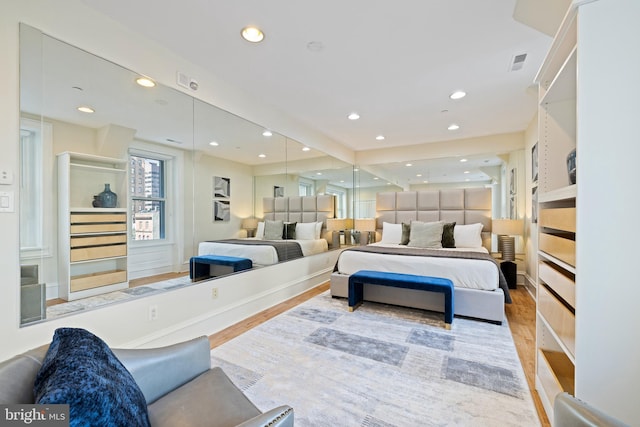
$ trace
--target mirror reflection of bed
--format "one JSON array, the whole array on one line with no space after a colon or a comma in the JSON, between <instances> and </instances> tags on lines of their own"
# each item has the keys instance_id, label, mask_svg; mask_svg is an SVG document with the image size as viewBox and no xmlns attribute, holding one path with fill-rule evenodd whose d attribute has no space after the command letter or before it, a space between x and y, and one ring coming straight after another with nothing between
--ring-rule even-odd
<instances>
[{"instance_id":1,"label":"mirror reflection of bed","mask_svg":"<svg viewBox=\"0 0 640 427\"><path fill-rule=\"evenodd\" d=\"M469 188L422 191L386 192L376 194L376 223L382 238L377 242L364 247L348 248L341 253L331 280L331 294L335 297L348 297L348 286L349 276L360 270L372 270L447 278L454 282L454 313L459 316L471 317L501 324L504 318L504 304L511 302L507 284L498 265L490 255L492 212L492 194L489 188ZM365 300L443 312L444 296L438 293L373 285L368 285L363 288Z\"/></svg>"},{"instance_id":2,"label":"mirror reflection of bed","mask_svg":"<svg viewBox=\"0 0 640 427\"><path fill-rule=\"evenodd\" d=\"M334 195L318 195L317 196L267 197L263 198L263 212L264 218L257 223L257 229L254 237L234 239L226 239L200 242L198 246L198 255L221 255L249 259L255 267L271 265L281 262L325 252L329 249L330 233L327 229L327 219L335 218L336 204Z\"/></svg>"}]
</instances>

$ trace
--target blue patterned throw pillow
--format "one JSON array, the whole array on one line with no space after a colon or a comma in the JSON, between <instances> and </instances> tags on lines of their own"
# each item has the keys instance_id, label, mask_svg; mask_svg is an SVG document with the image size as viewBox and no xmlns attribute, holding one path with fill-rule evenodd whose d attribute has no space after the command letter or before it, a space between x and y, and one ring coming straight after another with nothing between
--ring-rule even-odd
<instances>
[{"instance_id":1,"label":"blue patterned throw pillow","mask_svg":"<svg viewBox=\"0 0 640 427\"><path fill-rule=\"evenodd\" d=\"M62 328L56 330L52 341L35 381L34 393L37 404L70 404L70 426L149 426L146 401L142 392L131 375L113 353L104 341L84 329Z\"/></svg>"}]
</instances>

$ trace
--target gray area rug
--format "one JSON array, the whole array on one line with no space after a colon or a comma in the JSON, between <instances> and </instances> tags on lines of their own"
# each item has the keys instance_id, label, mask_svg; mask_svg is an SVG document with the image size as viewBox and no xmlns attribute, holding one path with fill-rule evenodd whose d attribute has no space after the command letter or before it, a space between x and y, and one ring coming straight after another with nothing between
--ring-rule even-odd
<instances>
[{"instance_id":1,"label":"gray area rug","mask_svg":"<svg viewBox=\"0 0 640 427\"><path fill-rule=\"evenodd\" d=\"M347 299L334 299L326 292L276 317L211 351L213 365L221 366L229 376L262 411L287 403L295 409L295 426L364 426L368 427L415 426L539 426L539 422L507 322L501 326L473 320L455 318L451 330L445 330L442 314L366 302L354 312L348 312Z\"/></svg>"}]
</instances>

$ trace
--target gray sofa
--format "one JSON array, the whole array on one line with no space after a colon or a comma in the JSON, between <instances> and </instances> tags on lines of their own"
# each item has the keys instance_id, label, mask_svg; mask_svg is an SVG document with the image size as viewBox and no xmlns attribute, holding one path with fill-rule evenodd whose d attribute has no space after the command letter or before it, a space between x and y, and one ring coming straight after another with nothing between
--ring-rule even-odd
<instances>
[{"instance_id":1,"label":"gray sofa","mask_svg":"<svg viewBox=\"0 0 640 427\"><path fill-rule=\"evenodd\" d=\"M265 425L283 427L293 426L294 413L291 407L284 405L263 413L236 387L219 367L211 368L209 341L205 336L166 347L150 349L113 349L114 353L132 375L146 398L151 426L237 426L248 427ZM0 364L0 404L34 404L33 387L35 378L45 356L48 346L43 346L16 356Z\"/></svg>"}]
</instances>

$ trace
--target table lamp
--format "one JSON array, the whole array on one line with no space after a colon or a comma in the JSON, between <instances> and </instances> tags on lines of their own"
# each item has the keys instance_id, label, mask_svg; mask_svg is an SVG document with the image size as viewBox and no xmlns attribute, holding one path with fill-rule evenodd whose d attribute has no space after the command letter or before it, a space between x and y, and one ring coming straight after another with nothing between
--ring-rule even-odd
<instances>
[{"instance_id":1,"label":"table lamp","mask_svg":"<svg viewBox=\"0 0 640 427\"><path fill-rule=\"evenodd\" d=\"M246 218L242 220L241 228L246 230L247 232L247 237L255 237L255 233L257 228L258 223L258 219L256 218L250 217L252 218Z\"/></svg>"},{"instance_id":2,"label":"table lamp","mask_svg":"<svg viewBox=\"0 0 640 427\"><path fill-rule=\"evenodd\" d=\"M327 224L327 230L332 232L332 249L339 248L340 246L340 232L346 229L346 219L334 218L329 218L326 220Z\"/></svg>"},{"instance_id":3,"label":"table lamp","mask_svg":"<svg viewBox=\"0 0 640 427\"><path fill-rule=\"evenodd\" d=\"M502 260L500 267L510 288L516 288L516 264L512 261L515 261L515 241L514 236L523 234L524 220L508 219L494 219L492 222L492 232L498 236L498 249L501 253Z\"/></svg>"},{"instance_id":4,"label":"table lamp","mask_svg":"<svg viewBox=\"0 0 640 427\"><path fill-rule=\"evenodd\" d=\"M360 244L363 245L370 243L371 239L371 232L375 232L376 222L374 218L365 218L361 219L355 219L355 229L361 233Z\"/></svg>"}]
</instances>

